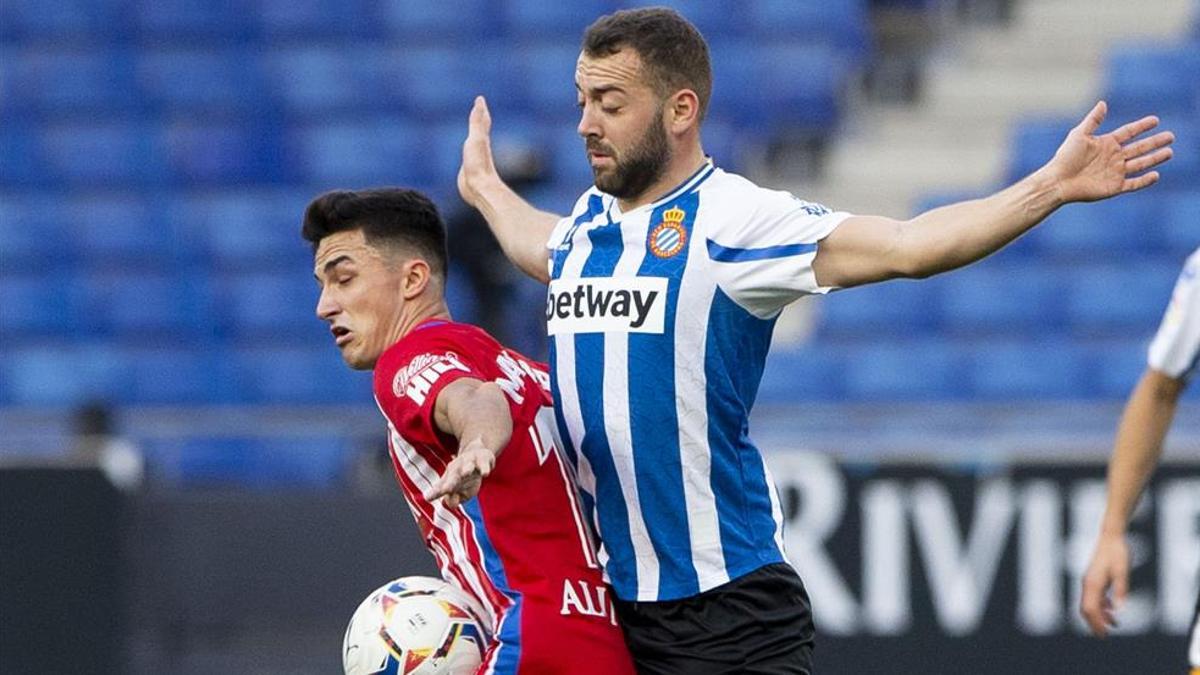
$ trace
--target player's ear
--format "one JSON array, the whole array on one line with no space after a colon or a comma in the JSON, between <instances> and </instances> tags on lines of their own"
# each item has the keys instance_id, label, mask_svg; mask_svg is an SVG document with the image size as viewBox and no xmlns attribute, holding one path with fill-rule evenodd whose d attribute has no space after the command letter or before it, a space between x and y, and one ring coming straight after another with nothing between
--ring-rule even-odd
<instances>
[{"instance_id":1,"label":"player's ear","mask_svg":"<svg viewBox=\"0 0 1200 675\"><path fill-rule=\"evenodd\" d=\"M671 96L664 107L666 111L668 128L674 133L682 133L690 127L699 125L700 107L697 94L692 89L681 89Z\"/></svg>"},{"instance_id":2,"label":"player's ear","mask_svg":"<svg viewBox=\"0 0 1200 675\"><path fill-rule=\"evenodd\" d=\"M404 263L402 267L402 295L405 300L410 300L422 294L431 282L432 271L429 265L425 260L418 258L412 258Z\"/></svg>"}]
</instances>

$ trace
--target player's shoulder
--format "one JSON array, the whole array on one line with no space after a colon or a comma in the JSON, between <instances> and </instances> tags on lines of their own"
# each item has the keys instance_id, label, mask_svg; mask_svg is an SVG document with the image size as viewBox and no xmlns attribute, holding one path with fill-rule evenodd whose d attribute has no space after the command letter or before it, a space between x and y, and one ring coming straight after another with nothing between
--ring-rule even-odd
<instances>
[{"instance_id":1,"label":"player's shoulder","mask_svg":"<svg viewBox=\"0 0 1200 675\"><path fill-rule=\"evenodd\" d=\"M832 213L832 210L817 203L806 200L787 190L771 188L760 185L741 175L717 168L710 179L700 186L702 196L706 197L722 211L735 211L744 214L749 218L757 214L772 213L800 210L811 216L818 217Z\"/></svg>"},{"instance_id":2,"label":"player's shoulder","mask_svg":"<svg viewBox=\"0 0 1200 675\"><path fill-rule=\"evenodd\" d=\"M451 360L458 364L467 361L473 361L480 353L495 349L497 342L485 331L477 326L445 320L435 320L422 323L382 353L374 369L374 382L377 395L397 395L404 390L404 381L413 374L442 361Z\"/></svg>"}]
</instances>

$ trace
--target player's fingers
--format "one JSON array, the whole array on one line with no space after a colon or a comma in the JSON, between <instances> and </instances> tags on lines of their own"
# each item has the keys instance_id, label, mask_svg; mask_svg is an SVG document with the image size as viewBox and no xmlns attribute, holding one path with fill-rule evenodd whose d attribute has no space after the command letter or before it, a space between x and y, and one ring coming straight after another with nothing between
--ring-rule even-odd
<instances>
[{"instance_id":1,"label":"player's fingers","mask_svg":"<svg viewBox=\"0 0 1200 675\"><path fill-rule=\"evenodd\" d=\"M1162 148L1157 151L1134 158L1126 161L1125 168L1127 174L1134 173L1139 173L1148 169L1159 165L1171 159L1174 151L1170 148Z\"/></svg>"},{"instance_id":2,"label":"player's fingers","mask_svg":"<svg viewBox=\"0 0 1200 675\"><path fill-rule=\"evenodd\" d=\"M1098 102L1084 118L1076 128L1088 135L1093 134L1101 125L1107 114L1107 104L1103 100Z\"/></svg>"},{"instance_id":3,"label":"player's fingers","mask_svg":"<svg viewBox=\"0 0 1200 675\"><path fill-rule=\"evenodd\" d=\"M1156 170L1133 178L1126 179L1122 186L1122 192L1131 192L1143 189L1152 185L1158 181L1160 176Z\"/></svg>"},{"instance_id":4,"label":"player's fingers","mask_svg":"<svg viewBox=\"0 0 1200 675\"><path fill-rule=\"evenodd\" d=\"M1123 145L1130 140L1156 127L1159 123L1159 118L1155 116L1147 116L1138 120L1125 124L1112 132L1112 136L1115 140Z\"/></svg>"},{"instance_id":5,"label":"player's fingers","mask_svg":"<svg viewBox=\"0 0 1200 675\"><path fill-rule=\"evenodd\" d=\"M1141 139L1124 146L1122 150L1124 157L1132 159L1147 154L1157 149L1165 147L1171 144L1175 139L1174 134L1169 131L1164 131L1147 138Z\"/></svg>"}]
</instances>

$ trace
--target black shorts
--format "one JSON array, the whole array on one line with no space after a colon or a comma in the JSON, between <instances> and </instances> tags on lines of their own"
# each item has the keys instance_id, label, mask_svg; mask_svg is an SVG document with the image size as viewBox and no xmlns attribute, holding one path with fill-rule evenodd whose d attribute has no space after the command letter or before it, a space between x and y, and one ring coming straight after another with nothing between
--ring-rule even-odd
<instances>
[{"instance_id":1,"label":"black shorts","mask_svg":"<svg viewBox=\"0 0 1200 675\"><path fill-rule=\"evenodd\" d=\"M629 602L617 600L615 606L637 669L641 675L701 675L733 673L784 675L809 675L812 671L814 628L809 598L800 577L789 564L778 563L765 566L726 584L689 598L663 602Z\"/></svg>"}]
</instances>

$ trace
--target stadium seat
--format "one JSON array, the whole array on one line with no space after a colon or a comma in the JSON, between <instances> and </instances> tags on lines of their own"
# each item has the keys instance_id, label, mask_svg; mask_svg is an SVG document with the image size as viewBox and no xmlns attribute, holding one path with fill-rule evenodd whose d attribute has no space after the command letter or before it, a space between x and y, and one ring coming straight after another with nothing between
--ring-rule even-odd
<instances>
[{"instance_id":1,"label":"stadium seat","mask_svg":"<svg viewBox=\"0 0 1200 675\"><path fill-rule=\"evenodd\" d=\"M50 3L43 0L6 0L0 4L0 35L7 39L45 42L81 38L89 40L105 39L110 41L119 39L127 16L121 3L89 0L56 0Z\"/></svg>"},{"instance_id":2,"label":"stadium seat","mask_svg":"<svg viewBox=\"0 0 1200 675\"><path fill-rule=\"evenodd\" d=\"M1161 252L1162 248L1160 205L1162 196L1152 192L1142 192L1100 202L1084 204L1072 204L1060 209L1026 236L1030 244L1038 249L1043 255L1092 259L1098 256L1116 257Z\"/></svg>"},{"instance_id":3,"label":"stadium seat","mask_svg":"<svg viewBox=\"0 0 1200 675\"><path fill-rule=\"evenodd\" d=\"M793 38L797 36L805 36L805 43L821 41L837 49L843 57L848 56L860 61L867 55L870 42L868 32L870 25L865 0L842 0L831 2L824 0L756 0L745 4L744 9L750 32L756 35ZM789 64L780 62L779 67L786 68Z\"/></svg>"},{"instance_id":4,"label":"stadium seat","mask_svg":"<svg viewBox=\"0 0 1200 675\"><path fill-rule=\"evenodd\" d=\"M6 348L4 358L0 360L0 388L6 391L0 398L21 405L43 405L56 406L75 405L94 400L113 400L119 392L122 374L118 363L107 356L106 350L85 344L47 344L44 340L42 346Z\"/></svg>"},{"instance_id":5,"label":"stadium seat","mask_svg":"<svg viewBox=\"0 0 1200 675\"><path fill-rule=\"evenodd\" d=\"M1157 114L1161 115L1175 113L1183 115L1200 112L1200 52L1200 42L1166 46L1161 45L1127 46L1110 53L1107 65L1106 97L1115 110L1125 110L1131 115Z\"/></svg>"},{"instance_id":6,"label":"stadium seat","mask_svg":"<svg viewBox=\"0 0 1200 675\"><path fill-rule=\"evenodd\" d=\"M317 39L328 41L332 39L353 40L377 39L383 37L382 18L375 10L380 3L371 0L256 0L262 34L266 39L284 42L305 39Z\"/></svg>"},{"instance_id":7,"label":"stadium seat","mask_svg":"<svg viewBox=\"0 0 1200 675\"><path fill-rule=\"evenodd\" d=\"M148 201L139 194L130 192L92 194L64 200L59 210L75 260L87 264L106 266L133 264L143 268L171 269L176 260L175 241L169 223L160 220Z\"/></svg>"},{"instance_id":8,"label":"stadium seat","mask_svg":"<svg viewBox=\"0 0 1200 675\"><path fill-rule=\"evenodd\" d=\"M282 141L276 128L267 125L216 123L176 122L168 125L160 132L171 179L179 183L194 186L203 184L238 185L253 182L268 184L280 181L283 172Z\"/></svg>"},{"instance_id":9,"label":"stadium seat","mask_svg":"<svg viewBox=\"0 0 1200 675\"><path fill-rule=\"evenodd\" d=\"M233 367L237 400L241 402L281 404L344 403L369 403L373 399L371 374L351 370L343 363L331 337L326 343L311 347L278 347L268 341L262 346L235 347L230 356Z\"/></svg>"},{"instance_id":10,"label":"stadium seat","mask_svg":"<svg viewBox=\"0 0 1200 675\"><path fill-rule=\"evenodd\" d=\"M1056 331L1064 322L1062 299L1066 286L1064 272L1045 265L997 265L989 261L953 273L942 279L942 316L944 329L959 335L1034 336Z\"/></svg>"},{"instance_id":11,"label":"stadium seat","mask_svg":"<svg viewBox=\"0 0 1200 675\"><path fill-rule=\"evenodd\" d=\"M1009 160L1008 176L1010 182L1021 179L1040 167L1052 158L1070 130L1078 121L1058 117L1058 119L1046 119L1028 120L1018 123L1011 146L1012 155Z\"/></svg>"},{"instance_id":12,"label":"stadium seat","mask_svg":"<svg viewBox=\"0 0 1200 675\"><path fill-rule=\"evenodd\" d=\"M262 66L274 95L290 113L306 117L325 116L338 112L362 114L374 111L391 112L405 101L407 96L401 76L403 52L374 47L364 46L351 53L345 50L327 46L273 49L264 55Z\"/></svg>"},{"instance_id":13,"label":"stadium seat","mask_svg":"<svg viewBox=\"0 0 1200 675\"><path fill-rule=\"evenodd\" d=\"M557 35L569 35L576 39L581 38L585 29L600 16L609 13L615 9L615 3L609 0L576 0L572 2L548 2L544 0L505 0L503 12L503 19L510 34L519 38L546 38Z\"/></svg>"},{"instance_id":14,"label":"stadium seat","mask_svg":"<svg viewBox=\"0 0 1200 675\"><path fill-rule=\"evenodd\" d=\"M225 331L237 337L269 338L285 344L298 339L307 344L318 344L323 337L332 345L332 340L325 325L316 318L315 311L319 290L311 275L311 266L298 266L291 270L282 270L274 274L257 272L226 275L215 282L215 310Z\"/></svg>"},{"instance_id":15,"label":"stadium seat","mask_svg":"<svg viewBox=\"0 0 1200 675\"><path fill-rule=\"evenodd\" d=\"M768 357L756 399L756 405L784 405L806 400L834 401L846 398L846 373L851 356L848 350L836 348L823 339L796 349L772 349Z\"/></svg>"},{"instance_id":16,"label":"stadium seat","mask_svg":"<svg viewBox=\"0 0 1200 675\"><path fill-rule=\"evenodd\" d=\"M128 346L116 344L111 347L111 358L120 365L123 376L122 388L117 392L115 402L124 404L157 405L212 404L222 403L231 398L229 365L219 352L203 348L188 349L171 346Z\"/></svg>"},{"instance_id":17,"label":"stadium seat","mask_svg":"<svg viewBox=\"0 0 1200 675\"><path fill-rule=\"evenodd\" d=\"M767 45L737 41L713 46L714 81L711 108L714 116L733 121L746 131L818 131L830 129L837 121L847 72L844 61L831 46L818 43L780 43Z\"/></svg>"},{"instance_id":18,"label":"stadium seat","mask_svg":"<svg viewBox=\"0 0 1200 675\"><path fill-rule=\"evenodd\" d=\"M1089 390L1095 397L1114 399L1125 399L1130 395L1147 365L1147 352L1154 328L1150 327L1149 331L1142 330L1137 337L1100 341L1086 344L1082 348L1092 364L1092 379Z\"/></svg>"},{"instance_id":19,"label":"stadium seat","mask_svg":"<svg viewBox=\"0 0 1200 675\"><path fill-rule=\"evenodd\" d=\"M619 0L618 4L621 9L649 6L665 6L675 9L692 23L707 40L718 39L738 35L742 31L745 18L744 4L731 0Z\"/></svg>"},{"instance_id":20,"label":"stadium seat","mask_svg":"<svg viewBox=\"0 0 1200 675\"><path fill-rule=\"evenodd\" d=\"M126 270L85 272L77 282L89 332L152 342L165 339L178 340L199 340L213 335L213 328L209 319L209 289L200 279L177 273L167 274Z\"/></svg>"},{"instance_id":21,"label":"stadium seat","mask_svg":"<svg viewBox=\"0 0 1200 675\"><path fill-rule=\"evenodd\" d=\"M440 0L436 2L402 2L394 1L382 3L383 19L390 32L390 37L401 41L405 44L421 43L434 44L453 42L468 44L480 38L491 37L497 26L494 3L483 0Z\"/></svg>"},{"instance_id":22,"label":"stadium seat","mask_svg":"<svg viewBox=\"0 0 1200 675\"><path fill-rule=\"evenodd\" d=\"M129 52L121 48L91 49L66 49L32 46L19 50L5 50L3 70L7 76L0 79L0 109L10 114L37 115L53 115L68 110L74 113L130 114L139 110L140 104L134 85L133 59Z\"/></svg>"},{"instance_id":23,"label":"stadium seat","mask_svg":"<svg viewBox=\"0 0 1200 675\"><path fill-rule=\"evenodd\" d=\"M169 443L150 443L147 449L148 468L150 475L169 484L197 487L234 487L258 489L310 489L332 487L343 478L350 453L343 436L328 436L270 437L228 437L198 438Z\"/></svg>"},{"instance_id":24,"label":"stadium seat","mask_svg":"<svg viewBox=\"0 0 1200 675\"><path fill-rule=\"evenodd\" d=\"M584 140L579 136L574 126L548 124L543 133L544 142L551 147L550 165L557 181L565 187L573 187L578 196L593 185L594 178L586 151Z\"/></svg>"},{"instance_id":25,"label":"stadium seat","mask_svg":"<svg viewBox=\"0 0 1200 675\"><path fill-rule=\"evenodd\" d=\"M286 151L288 159L308 182L330 188L396 184L419 185L427 181L427 158L424 147L426 135L421 127L403 118L390 117L382 118L377 117L361 122L340 122L323 125L306 125L290 130Z\"/></svg>"},{"instance_id":26,"label":"stadium seat","mask_svg":"<svg viewBox=\"0 0 1200 675\"><path fill-rule=\"evenodd\" d=\"M448 116L465 124L475 96L484 94L495 106L511 106L515 104L514 95L519 95L521 91L513 69L508 66L512 51L506 46L478 42L454 48L438 47L406 49L398 56L401 66L401 86L404 92L409 113L415 117L441 121Z\"/></svg>"},{"instance_id":27,"label":"stadium seat","mask_svg":"<svg viewBox=\"0 0 1200 675\"><path fill-rule=\"evenodd\" d=\"M38 135L38 162L36 170L42 181L46 181L80 187L94 186L119 187L143 186L159 182L163 178L164 160L162 151L148 125L133 123L97 122L60 124L43 127ZM78 161L85 156L89 161Z\"/></svg>"},{"instance_id":28,"label":"stadium seat","mask_svg":"<svg viewBox=\"0 0 1200 675\"><path fill-rule=\"evenodd\" d=\"M311 250L299 235L304 211L310 199L316 196L307 191L239 189L186 195L173 198L166 207L169 219L177 226L182 243L204 256L210 266L217 269L309 269L312 261Z\"/></svg>"},{"instance_id":29,"label":"stadium seat","mask_svg":"<svg viewBox=\"0 0 1200 675\"><path fill-rule=\"evenodd\" d=\"M10 345L24 341L35 342L47 336L61 337L70 335L77 325L78 314L68 281L63 275L52 273L15 274L6 272L0 275L0 341Z\"/></svg>"},{"instance_id":30,"label":"stadium seat","mask_svg":"<svg viewBox=\"0 0 1200 675\"><path fill-rule=\"evenodd\" d=\"M1128 335L1131 331L1144 332L1153 330L1161 318L1179 270L1178 265L1153 262L1133 258L1126 261L1120 266L1099 266L1082 270L1069 282L1066 294L1066 311L1070 327L1077 336L1087 338L1108 335Z\"/></svg>"},{"instance_id":31,"label":"stadium seat","mask_svg":"<svg viewBox=\"0 0 1200 675\"><path fill-rule=\"evenodd\" d=\"M865 342L855 345L854 351L847 355L845 385L848 398L862 400L905 400L914 399L933 400L958 398L964 395L963 357L949 342L930 339L916 341Z\"/></svg>"},{"instance_id":32,"label":"stadium seat","mask_svg":"<svg viewBox=\"0 0 1200 675\"><path fill-rule=\"evenodd\" d=\"M1200 190L1192 190L1163 195L1161 204L1163 236L1170 250L1177 255L1186 255L1200 246Z\"/></svg>"},{"instance_id":33,"label":"stadium seat","mask_svg":"<svg viewBox=\"0 0 1200 675\"><path fill-rule=\"evenodd\" d=\"M1076 349L1073 342L1060 340L1048 341L1032 339L1021 342L979 343L973 341L963 348L967 361L968 391L973 398L992 400L1065 399L1076 397L1087 390L1088 376L1086 360Z\"/></svg>"},{"instance_id":34,"label":"stadium seat","mask_svg":"<svg viewBox=\"0 0 1200 675\"><path fill-rule=\"evenodd\" d=\"M45 272L60 267L70 260L70 250L67 245L61 206L51 195L37 193L0 193L0 269L6 272L29 271Z\"/></svg>"},{"instance_id":35,"label":"stadium seat","mask_svg":"<svg viewBox=\"0 0 1200 675\"><path fill-rule=\"evenodd\" d=\"M237 0L135 0L130 8L130 16L135 24L140 38L148 42L164 42L180 40L231 41L247 40L254 37L257 29L255 18L247 9L246 4Z\"/></svg>"},{"instance_id":36,"label":"stadium seat","mask_svg":"<svg viewBox=\"0 0 1200 675\"><path fill-rule=\"evenodd\" d=\"M937 323L940 304L937 295L938 288L932 284L894 281L878 285L835 292L823 299L820 305L818 322L821 335L852 337L879 335L910 335L928 333Z\"/></svg>"},{"instance_id":37,"label":"stadium seat","mask_svg":"<svg viewBox=\"0 0 1200 675\"><path fill-rule=\"evenodd\" d=\"M549 120L578 121L579 110L575 107L578 99L574 84L574 71L580 48L577 41L569 40L551 43L528 43L515 45L516 60L519 65L520 77L517 84L527 102L528 114ZM497 122L498 127L504 122Z\"/></svg>"},{"instance_id":38,"label":"stadium seat","mask_svg":"<svg viewBox=\"0 0 1200 675\"><path fill-rule=\"evenodd\" d=\"M252 50L224 49L193 49L146 50L137 58L136 75L142 94L149 103L169 113L192 116L202 113L211 114L215 113L264 114L270 111L264 79L259 69L256 55Z\"/></svg>"}]
</instances>

